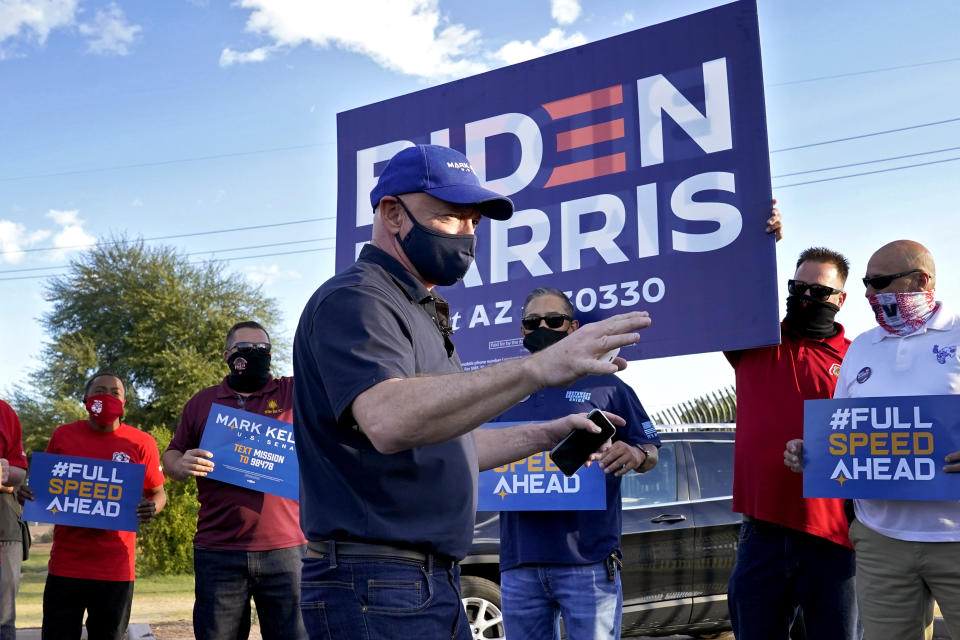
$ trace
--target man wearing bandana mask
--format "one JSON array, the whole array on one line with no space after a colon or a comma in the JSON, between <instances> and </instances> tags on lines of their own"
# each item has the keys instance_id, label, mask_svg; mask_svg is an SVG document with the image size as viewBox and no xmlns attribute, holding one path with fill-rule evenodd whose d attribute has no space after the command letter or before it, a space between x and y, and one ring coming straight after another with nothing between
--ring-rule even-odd
<instances>
[{"instance_id":1,"label":"man wearing bandana mask","mask_svg":"<svg viewBox=\"0 0 960 640\"><path fill-rule=\"evenodd\" d=\"M529 426L474 430L540 388L567 384L587 375L610 374L626 367L625 359L603 360L605 352L637 342L637 331L651 324L646 312L627 313L583 327L549 350L464 373L454 346L448 306L434 286L454 284L472 264L476 232L483 216L504 221L514 214L511 200L483 186L467 158L460 151L433 145L415 145L399 151L385 164L369 199L374 211L371 242L362 248L355 263L328 280L312 296L302 313L294 343L296 439L301 475L302 527L309 541L302 577L302 612L311 637L344 639L444 638L470 640L472 633L460 599L458 562L469 551L476 514L477 473L550 448L574 428L598 431L582 413ZM611 414L613 424L623 426L623 419Z\"/></svg>"},{"instance_id":2,"label":"man wearing bandana mask","mask_svg":"<svg viewBox=\"0 0 960 640\"><path fill-rule=\"evenodd\" d=\"M85 612L88 637L100 640L121 640L126 631L130 615L134 588L136 532L99 529L55 524L47 578L43 596L42 637L47 638L80 639ZM140 522L148 522L164 508L166 500L157 444L153 437L121 421L125 399L125 388L118 376L108 372L94 374L87 384L83 400L90 418L56 427L46 448L46 453L144 464L146 468L143 484L143 497L136 510ZM32 499L32 492L26 492L27 499Z\"/></svg>"},{"instance_id":3,"label":"man wearing bandana mask","mask_svg":"<svg viewBox=\"0 0 960 640\"><path fill-rule=\"evenodd\" d=\"M783 443L802 436L804 400L830 398L850 341L834 318L846 299L844 288L850 265L843 255L824 248L809 248L800 254L793 277L788 282L788 296L779 345L724 353L735 369L737 396L737 429L734 459L733 511L743 513L737 560L729 581L728 601L733 629L738 640L788 640L795 619L801 614L809 638L819 640L857 640L860 636L854 582L854 558L842 499L803 498L802 479L782 465Z\"/></svg>"},{"instance_id":4,"label":"man wearing bandana mask","mask_svg":"<svg viewBox=\"0 0 960 640\"><path fill-rule=\"evenodd\" d=\"M960 551L960 501L917 501L854 499L856 517L849 530L856 552L857 594L866 639L920 640L931 635L933 598L938 602L952 637L960 637L960 569L956 568ZM865 295L879 326L859 335L851 344L841 370L834 398L846 398L956 394L960 388L960 317L935 297L936 272L933 257L923 245L910 240L899 240L880 247L869 260L864 279ZM802 439L789 441L783 462L794 471L802 473ZM960 450L945 457L944 472L960 472Z\"/></svg>"},{"instance_id":5,"label":"man wearing bandana mask","mask_svg":"<svg viewBox=\"0 0 960 640\"><path fill-rule=\"evenodd\" d=\"M223 358L231 371L220 384L200 391L186 403L179 425L163 458L168 477L180 481L196 477L200 507L194 544L195 585L194 632L198 640L242 640L248 637L251 620L251 597L255 604L264 639L296 640L305 636L298 605L300 570L305 541L299 526L299 506L297 501L207 478L217 462L210 451L199 448L211 405L216 403L292 423L293 379L289 377L274 378L270 372L272 346L267 331L258 322L239 322L228 330Z\"/></svg>"},{"instance_id":6,"label":"man wearing bandana mask","mask_svg":"<svg viewBox=\"0 0 960 640\"><path fill-rule=\"evenodd\" d=\"M633 390L615 375L591 376L564 387L552 387L535 392L496 419L505 422L553 419L571 413L601 409L623 417L627 424L619 427L610 447L593 456L606 475L606 510L597 511L500 512L500 563L504 629L507 636L535 640L560 640L560 616L569 640L619 639L622 613L622 593L620 580L621 478L630 472L644 473L657 465L660 441L655 428ZM562 291L550 288L537 288L528 295L522 309L520 330L526 348L533 354L561 342L580 328L572 303Z\"/></svg>"}]
</instances>

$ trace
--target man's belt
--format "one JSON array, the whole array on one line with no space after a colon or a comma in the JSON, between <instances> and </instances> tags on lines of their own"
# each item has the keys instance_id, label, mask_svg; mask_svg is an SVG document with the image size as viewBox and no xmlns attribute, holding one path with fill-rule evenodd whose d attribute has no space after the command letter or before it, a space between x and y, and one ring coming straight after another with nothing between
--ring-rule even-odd
<instances>
[{"instance_id":1,"label":"man's belt","mask_svg":"<svg viewBox=\"0 0 960 640\"><path fill-rule=\"evenodd\" d=\"M433 554L386 544L376 544L346 541L309 541L307 545L306 558L329 558L334 562L337 557L364 557L380 559L389 559L416 562L429 567L435 566L448 569L452 569L457 563L456 559L451 556L439 554Z\"/></svg>"}]
</instances>

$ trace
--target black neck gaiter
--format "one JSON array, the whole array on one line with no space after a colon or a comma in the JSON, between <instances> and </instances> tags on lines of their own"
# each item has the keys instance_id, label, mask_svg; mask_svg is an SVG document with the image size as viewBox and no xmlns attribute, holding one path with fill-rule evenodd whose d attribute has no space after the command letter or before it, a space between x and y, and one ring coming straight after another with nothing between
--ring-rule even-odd
<instances>
[{"instance_id":1,"label":"black neck gaiter","mask_svg":"<svg viewBox=\"0 0 960 640\"><path fill-rule=\"evenodd\" d=\"M243 353L238 352L231 355L227 361L231 372L228 376L228 384L233 390L243 393L251 393L264 387L269 382L271 355L254 350Z\"/></svg>"},{"instance_id":2,"label":"black neck gaiter","mask_svg":"<svg viewBox=\"0 0 960 640\"><path fill-rule=\"evenodd\" d=\"M805 295L787 297L787 310L785 320L786 325L795 332L805 337L820 339L831 337L837 333L837 329L834 323L834 319L840 307L831 303L814 299Z\"/></svg>"}]
</instances>

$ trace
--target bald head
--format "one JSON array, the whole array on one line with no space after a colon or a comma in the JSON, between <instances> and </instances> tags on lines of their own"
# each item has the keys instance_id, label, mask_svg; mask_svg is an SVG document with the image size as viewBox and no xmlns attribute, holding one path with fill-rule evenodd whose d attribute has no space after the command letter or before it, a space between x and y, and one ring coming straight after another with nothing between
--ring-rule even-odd
<instances>
[{"instance_id":1,"label":"bald head","mask_svg":"<svg viewBox=\"0 0 960 640\"><path fill-rule=\"evenodd\" d=\"M935 265L931 253L920 243L909 240L899 240L884 245L873 254L868 262L866 275L867 279L879 276L907 273L905 275L895 279L883 288L876 288L868 283L865 295L893 292L914 292L930 290L935 287Z\"/></svg>"}]
</instances>

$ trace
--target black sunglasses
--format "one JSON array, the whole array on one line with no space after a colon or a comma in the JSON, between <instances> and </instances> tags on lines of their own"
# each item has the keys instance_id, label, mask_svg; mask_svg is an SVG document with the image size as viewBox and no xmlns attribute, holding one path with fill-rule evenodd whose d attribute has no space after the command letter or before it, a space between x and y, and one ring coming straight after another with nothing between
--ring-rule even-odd
<instances>
[{"instance_id":1,"label":"black sunglasses","mask_svg":"<svg viewBox=\"0 0 960 640\"><path fill-rule=\"evenodd\" d=\"M559 329L565 322L573 319L569 316L564 314L558 314L554 313L543 316L537 315L528 315L522 319L522 324L525 329L529 331L534 331L540 326L541 321L545 322L548 328L553 329Z\"/></svg>"},{"instance_id":2,"label":"black sunglasses","mask_svg":"<svg viewBox=\"0 0 960 640\"><path fill-rule=\"evenodd\" d=\"M842 290L833 288L822 284L808 283L798 280L788 280L788 294L797 296L805 295L809 289L809 296L820 301L824 301L831 295L842 293Z\"/></svg>"},{"instance_id":3,"label":"black sunglasses","mask_svg":"<svg viewBox=\"0 0 960 640\"><path fill-rule=\"evenodd\" d=\"M869 286L876 290L881 290L887 288L896 279L915 273L923 273L923 270L919 269L915 269L895 274L885 275L880 275L862 278L865 287Z\"/></svg>"},{"instance_id":4,"label":"black sunglasses","mask_svg":"<svg viewBox=\"0 0 960 640\"><path fill-rule=\"evenodd\" d=\"M231 347L231 351L235 349L238 352L242 353L258 351L268 355L271 351L271 344L264 342L237 342Z\"/></svg>"}]
</instances>

